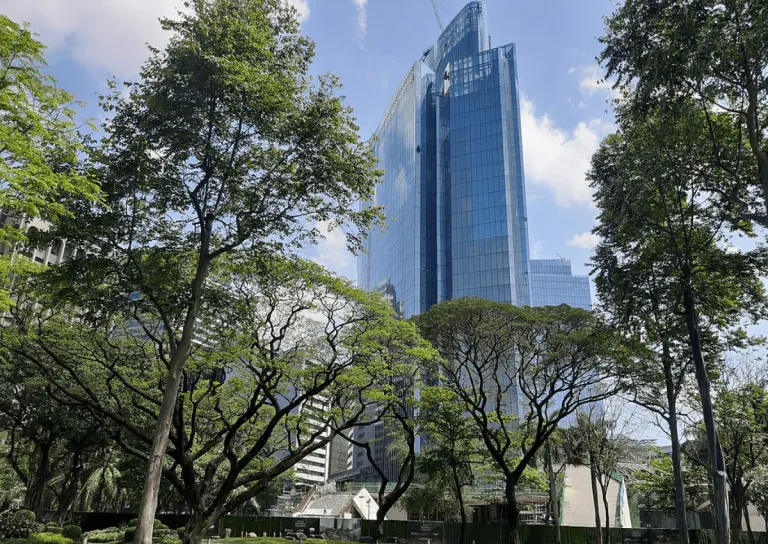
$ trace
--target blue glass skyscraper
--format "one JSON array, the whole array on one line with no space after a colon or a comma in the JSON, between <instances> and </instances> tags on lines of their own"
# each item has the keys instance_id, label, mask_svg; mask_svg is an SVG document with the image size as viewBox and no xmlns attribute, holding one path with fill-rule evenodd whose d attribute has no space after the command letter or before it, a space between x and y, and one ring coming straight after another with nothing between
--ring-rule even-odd
<instances>
[{"instance_id":1,"label":"blue glass skyscraper","mask_svg":"<svg viewBox=\"0 0 768 544\"><path fill-rule=\"evenodd\" d=\"M568 260L531 261L529 248L515 45L491 48L486 32L486 9L482 1L467 4L437 39L412 66L392 100L377 129L375 151L385 172L383 181L377 188L373 204L382 206L387 218L387 230L372 232L365 243L367 252L358 259L358 281L361 288L380 291L405 318L422 312L438 302L469 295L517 305L549 305L567 303L576 307L591 308L588 278L572 276Z\"/></svg>"},{"instance_id":2,"label":"blue glass skyscraper","mask_svg":"<svg viewBox=\"0 0 768 544\"><path fill-rule=\"evenodd\" d=\"M379 291L404 318L419 314L438 302L470 296L523 306L568 305L591 310L588 278L571 275L570 260L530 260L524 176L518 81L514 44L492 48L486 33L486 9L482 1L468 3L412 67L397 90L376 131L375 152L385 173L372 204L382 207L387 219L387 230L371 232L366 241L366 252L358 258L358 282L361 288ZM391 481L396 481L398 466L388 451L389 436L381 424L354 430L357 441L373 440L374 458ZM356 447L344 478L361 481L379 480L361 449ZM515 389L510 403L522 412Z\"/></svg>"}]
</instances>

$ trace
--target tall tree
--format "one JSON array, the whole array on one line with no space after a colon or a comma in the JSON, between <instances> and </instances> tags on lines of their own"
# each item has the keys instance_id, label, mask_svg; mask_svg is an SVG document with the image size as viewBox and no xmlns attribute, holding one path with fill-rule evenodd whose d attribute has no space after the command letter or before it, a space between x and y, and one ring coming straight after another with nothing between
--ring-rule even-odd
<instances>
[{"instance_id":1,"label":"tall tree","mask_svg":"<svg viewBox=\"0 0 768 544\"><path fill-rule=\"evenodd\" d=\"M464 489L475 482L474 473L478 466L485 464L485 458L473 424L456 393L448 387L432 386L424 389L421 393L419 405L419 416L422 434L426 437L426 444L421 453L420 464L421 470L434 480L447 480L449 487L457 503L460 521L460 535L459 544L465 544L466 537L467 511Z\"/></svg>"},{"instance_id":2,"label":"tall tree","mask_svg":"<svg viewBox=\"0 0 768 544\"><path fill-rule=\"evenodd\" d=\"M598 543L602 542L611 543L610 529L616 517L615 506L612 510L609 495L609 486L614 480L614 475L620 472L620 463L627 461L631 450L631 440L623 433L622 412L615 407L606 407L603 403L586 407L577 412L575 424L566 430L566 437L571 443L570 447L582 454L589 466L593 495L596 526L599 532L604 529L603 533ZM601 502L603 511L601 515Z\"/></svg>"},{"instance_id":3,"label":"tall tree","mask_svg":"<svg viewBox=\"0 0 768 544\"><path fill-rule=\"evenodd\" d=\"M413 376L415 366L432 352L411 323L397 319L389 305L377 295L361 292L317 265L296 259L275 259L248 267L241 262L218 261L215 271L216 282L199 314L201 331L184 371L182 390L174 404L168 449L162 461L163 476L191 512L184 537L188 544L198 544L205 529L216 523L222 515L249 502L309 454L329 444L338 434L380 416L369 407L399 399L400 391L391 385ZM18 292L19 303L12 310L15 325L1 330L5 343L48 381L54 399L88 409L99 417L117 445L134 458L150 463L146 452L161 414L164 389L172 358L169 341L156 314L146 314L140 298L126 304L132 307L133 319L123 320L122 311L83 316L81 309L43 304L39 296L27 299Z\"/></svg>"},{"instance_id":4,"label":"tall tree","mask_svg":"<svg viewBox=\"0 0 768 544\"><path fill-rule=\"evenodd\" d=\"M25 220L39 218L54 220L69 214L68 199L75 197L95 198L99 187L81 173L79 155L83 148L75 111L76 105L73 96L58 87L54 79L45 74L44 46L26 26L21 26L0 13L0 145L0 210L3 214L0 229L0 244L11 248L25 239ZM12 263L11 259L7 257L0 259L0 310L5 310L12 302L8 295L6 284Z\"/></svg>"},{"instance_id":5,"label":"tall tree","mask_svg":"<svg viewBox=\"0 0 768 544\"><path fill-rule=\"evenodd\" d=\"M768 144L766 128L768 108L768 13L762 0L704 0L693 2L682 0L627 0L607 19L605 36L601 38L604 48L599 58L606 68L608 77L616 77L618 86L635 88L631 110L668 105L679 100L693 100L701 116L716 111L728 116L738 128L729 132L708 131L707 136L710 154L722 176L710 188L721 201L738 207L743 218L768 227ZM717 160L723 150L743 144L747 146L741 163Z\"/></svg>"},{"instance_id":6,"label":"tall tree","mask_svg":"<svg viewBox=\"0 0 768 544\"><path fill-rule=\"evenodd\" d=\"M135 537L140 544L149 544L168 437L187 364L200 331L200 310L212 302L212 269L221 258L236 262L254 255L285 251L314 242L322 235L320 223L345 228L349 249L358 250L362 234L380 218L378 209L357 210L356 202L369 198L379 177L370 146L360 140L350 109L343 104L335 77L323 76L315 80L307 74L315 50L311 41L300 35L296 11L282 0L189 0L189 10L174 20L162 19L162 27L173 34L165 50L152 49L138 81L103 98L102 107L111 117L93 154L93 169L102 181L104 199L98 206L84 203L75 209L76 219L61 225L59 235L88 252L84 259L61 271L61 294L86 311L118 310L128 293L140 293L142 310L161 321L169 368L151 444L141 446L147 452L148 468Z\"/></svg>"},{"instance_id":7,"label":"tall tree","mask_svg":"<svg viewBox=\"0 0 768 544\"><path fill-rule=\"evenodd\" d=\"M647 114L624 118L621 131L607 139L595 155L589 175L599 211L599 224L595 231L601 238L594 260L600 296L620 301L625 311L631 313L633 302L650 295L661 312L680 317L679 327L685 326L705 422L716 496L718 543L728 543L727 489L724 462L713 411L706 355L708 343L716 343L719 339L709 332L716 331L729 341L743 339L742 333L728 334L745 318L759 319L765 312L764 290L759 278L767 270L764 250L743 251L730 244L735 233L752 236L751 224L744 221L737 206L725 204L707 189L722 179L722 170L713 165L709 132L727 133L736 129L728 115L702 114L694 105L682 103L673 109L659 108ZM744 145L724 149L716 161L740 164ZM653 283L648 279L659 278L663 283ZM657 287L649 292L648 285Z\"/></svg>"},{"instance_id":8,"label":"tall tree","mask_svg":"<svg viewBox=\"0 0 768 544\"><path fill-rule=\"evenodd\" d=\"M588 312L568 307L524 308L477 299L460 299L436 305L416 319L419 329L441 354L437 374L454 393L471 419L492 463L504 481L509 527L508 542L519 543L520 514L516 492L525 471L548 438L565 418L582 406L605 399L617 392L613 380L615 365L627 354L611 331L604 328L598 318Z\"/></svg>"},{"instance_id":9,"label":"tall tree","mask_svg":"<svg viewBox=\"0 0 768 544\"><path fill-rule=\"evenodd\" d=\"M746 519L750 542L754 544L755 538L749 521L748 506L751 494L754 472L758 467L768 464L768 393L765 379L751 380L742 380L732 374L727 370L716 385L716 396L715 405L717 418L721 429L721 439L725 457L726 473L731 494L730 506L732 542L741 542L742 521Z\"/></svg>"},{"instance_id":10,"label":"tall tree","mask_svg":"<svg viewBox=\"0 0 768 544\"><path fill-rule=\"evenodd\" d=\"M381 354L387 361L387 370L372 377L375 390L387 393L383 395L376 395L367 410L374 416L367 425L373 431L375 425L380 425L388 443L384 457L377 456L375 450L377 437L356 437L353 432L342 435L350 443L365 453L368 462L378 480L376 523L372 537L377 540L384 535L384 522L387 515L399 500L403 498L416 477L417 443L420 433L420 423L415 416L417 411L417 393L421 386L421 375L435 356L431 349L420 351L420 357L409 360L396 351L389 354ZM414 325L408 321L408 326Z\"/></svg>"},{"instance_id":11,"label":"tall tree","mask_svg":"<svg viewBox=\"0 0 768 544\"><path fill-rule=\"evenodd\" d=\"M54 504L49 495L54 494L58 507L63 507L59 517L66 518L71 511L79 482L83 458L102 445L105 438L101 432L99 422L90 416L87 410L58 403L50 396L50 384L22 359L5 351L0 358L0 424L7 434L6 441L8 448L6 459L13 470L25 486L24 507L40 517L44 509Z\"/></svg>"}]
</instances>

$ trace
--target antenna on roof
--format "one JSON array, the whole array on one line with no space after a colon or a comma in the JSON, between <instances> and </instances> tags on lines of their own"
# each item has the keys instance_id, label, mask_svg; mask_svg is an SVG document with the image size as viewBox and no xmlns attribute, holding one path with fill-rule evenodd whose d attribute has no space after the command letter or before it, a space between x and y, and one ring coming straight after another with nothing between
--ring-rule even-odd
<instances>
[{"instance_id":1,"label":"antenna on roof","mask_svg":"<svg viewBox=\"0 0 768 544\"><path fill-rule=\"evenodd\" d=\"M435 15L437 19L438 24L442 33L443 29L444 31L444 26L440 17L437 5L436 0L431 0Z\"/></svg>"}]
</instances>

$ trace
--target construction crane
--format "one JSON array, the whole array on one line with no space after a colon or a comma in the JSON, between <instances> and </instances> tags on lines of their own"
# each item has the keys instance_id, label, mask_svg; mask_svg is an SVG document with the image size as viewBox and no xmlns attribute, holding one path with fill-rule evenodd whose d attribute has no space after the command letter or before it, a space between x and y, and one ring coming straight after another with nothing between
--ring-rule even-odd
<instances>
[{"instance_id":1,"label":"construction crane","mask_svg":"<svg viewBox=\"0 0 768 544\"><path fill-rule=\"evenodd\" d=\"M436 0L431 0L435 15L437 19L438 24L442 33L443 29L444 31L444 26L440 17Z\"/></svg>"}]
</instances>

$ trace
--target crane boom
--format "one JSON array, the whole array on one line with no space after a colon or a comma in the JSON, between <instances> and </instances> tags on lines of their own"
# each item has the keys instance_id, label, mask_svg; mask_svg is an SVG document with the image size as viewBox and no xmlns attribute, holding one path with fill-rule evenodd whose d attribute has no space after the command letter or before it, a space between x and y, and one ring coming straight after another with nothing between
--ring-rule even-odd
<instances>
[{"instance_id":1,"label":"crane boom","mask_svg":"<svg viewBox=\"0 0 768 544\"><path fill-rule=\"evenodd\" d=\"M445 30L444 29L444 26L440 17L436 0L431 0L437 21L441 31Z\"/></svg>"}]
</instances>

